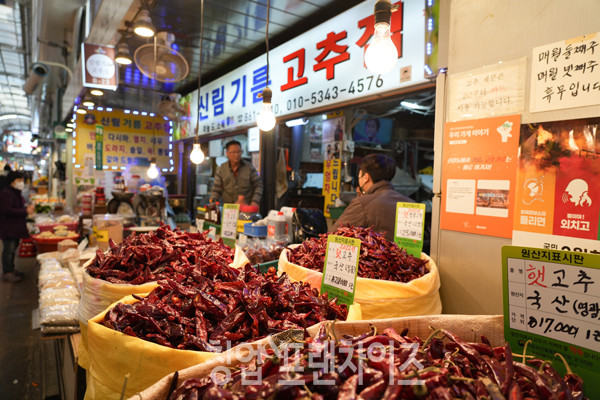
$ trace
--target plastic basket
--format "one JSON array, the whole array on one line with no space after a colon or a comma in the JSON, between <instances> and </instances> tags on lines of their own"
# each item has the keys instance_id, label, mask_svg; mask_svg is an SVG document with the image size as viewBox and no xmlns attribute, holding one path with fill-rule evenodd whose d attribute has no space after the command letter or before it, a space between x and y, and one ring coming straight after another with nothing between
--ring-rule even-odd
<instances>
[{"instance_id":1,"label":"plastic basket","mask_svg":"<svg viewBox=\"0 0 600 400\"><path fill-rule=\"evenodd\" d=\"M80 222L74 222L70 223L59 223L45 224L41 224L37 225L41 233L42 232L47 231L54 232L54 228L57 226L63 226L67 227L67 230L76 231L78 227L79 223Z\"/></svg>"}]
</instances>

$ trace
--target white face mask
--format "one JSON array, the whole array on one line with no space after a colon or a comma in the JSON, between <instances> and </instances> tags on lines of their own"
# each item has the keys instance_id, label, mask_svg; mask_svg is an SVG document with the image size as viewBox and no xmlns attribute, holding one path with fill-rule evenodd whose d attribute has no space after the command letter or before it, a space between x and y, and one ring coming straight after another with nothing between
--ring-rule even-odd
<instances>
[{"instance_id":1,"label":"white face mask","mask_svg":"<svg viewBox=\"0 0 600 400\"><path fill-rule=\"evenodd\" d=\"M15 182L13 185L14 188L18 190L23 190L25 186L25 183L23 182Z\"/></svg>"}]
</instances>

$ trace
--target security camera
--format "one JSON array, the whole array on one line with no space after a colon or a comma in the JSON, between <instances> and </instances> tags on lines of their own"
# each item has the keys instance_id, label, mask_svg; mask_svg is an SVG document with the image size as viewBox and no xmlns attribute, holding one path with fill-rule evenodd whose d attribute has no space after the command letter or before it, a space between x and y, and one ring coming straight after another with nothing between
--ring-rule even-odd
<instances>
[{"instance_id":1,"label":"security camera","mask_svg":"<svg viewBox=\"0 0 600 400\"><path fill-rule=\"evenodd\" d=\"M29 76L26 81L23 87L24 91L29 95L33 94L38 86L44 79L48 73L48 68L45 64L39 63L35 63L33 66Z\"/></svg>"}]
</instances>

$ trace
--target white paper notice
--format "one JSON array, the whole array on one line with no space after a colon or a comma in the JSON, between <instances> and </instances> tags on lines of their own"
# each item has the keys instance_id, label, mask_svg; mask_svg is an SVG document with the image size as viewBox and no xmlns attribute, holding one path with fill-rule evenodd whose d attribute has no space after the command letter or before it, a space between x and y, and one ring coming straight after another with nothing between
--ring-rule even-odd
<instances>
[{"instance_id":1,"label":"white paper notice","mask_svg":"<svg viewBox=\"0 0 600 400\"><path fill-rule=\"evenodd\" d=\"M475 203L476 181L474 180L448 179L447 184L446 212L469 214L474 214Z\"/></svg>"},{"instance_id":2,"label":"white paper notice","mask_svg":"<svg viewBox=\"0 0 600 400\"><path fill-rule=\"evenodd\" d=\"M536 112L593 105L600 104L600 45L600 36L597 32L568 40L554 43L534 48L532 54L530 108L532 112Z\"/></svg>"},{"instance_id":3,"label":"white paper notice","mask_svg":"<svg viewBox=\"0 0 600 400\"><path fill-rule=\"evenodd\" d=\"M525 104L525 91L526 57L507 62L503 62L475 69L462 73L449 75L448 121L456 121L508 114L515 114L523 111Z\"/></svg>"}]
</instances>

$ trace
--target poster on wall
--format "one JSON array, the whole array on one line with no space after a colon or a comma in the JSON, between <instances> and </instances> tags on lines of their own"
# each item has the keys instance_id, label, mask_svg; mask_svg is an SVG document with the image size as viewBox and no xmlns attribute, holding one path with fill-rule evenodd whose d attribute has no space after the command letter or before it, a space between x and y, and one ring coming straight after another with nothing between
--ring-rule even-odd
<instances>
[{"instance_id":1,"label":"poster on wall","mask_svg":"<svg viewBox=\"0 0 600 400\"><path fill-rule=\"evenodd\" d=\"M341 188L341 163L340 159L333 159L324 161L323 187L322 192L324 199L324 217L331 217L327 207L335 205L335 200L339 197Z\"/></svg>"},{"instance_id":2,"label":"poster on wall","mask_svg":"<svg viewBox=\"0 0 600 400\"><path fill-rule=\"evenodd\" d=\"M519 113L523 111L525 106L525 95L526 57L511 61L498 63L455 74L449 74L448 121L456 121Z\"/></svg>"},{"instance_id":3,"label":"poster on wall","mask_svg":"<svg viewBox=\"0 0 600 400\"><path fill-rule=\"evenodd\" d=\"M520 138L520 154L517 175L517 184L514 226L513 245L536 247L572 251L599 252L600 191L597 184L600 180L600 161L598 153L600 146L596 137L600 126L600 118L525 124L521 127Z\"/></svg>"},{"instance_id":4,"label":"poster on wall","mask_svg":"<svg viewBox=\"0 0 600 400\"><path fill-rule=\"evenodd\" d=\"M442 181L441 229L510 238L512 233L512 229L515 189L515 181L520 115L513 115L475 120L446 123L444 131L444 147Z\"/></svg>"},{"instance_id":5,"label":"poster on wall","mask_svg":"<svg viewBox=\"0 0 600 400\"><path fill-rule=\"evenodd\" d=\"M532 57L530 99L530 112L536 112L594 105L600 104L600 44L600 33L593 33L582 36L537 47L532 50Z\"/></svg>"}]
</instances>

